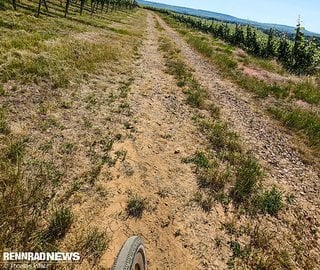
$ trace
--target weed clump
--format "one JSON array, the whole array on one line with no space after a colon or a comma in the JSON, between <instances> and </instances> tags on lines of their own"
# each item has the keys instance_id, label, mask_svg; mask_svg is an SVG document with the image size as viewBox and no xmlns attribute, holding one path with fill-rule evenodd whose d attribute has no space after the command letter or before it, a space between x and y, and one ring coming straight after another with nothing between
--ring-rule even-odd
<instances>
[{"instance_id":1,"label":"weed clump","mask_svg":"<svg viewBox=\"0 0 320 270\"><path fill-rule=\"evenodd\" d=\"M254 158L250 157L245 157L241 162L237 170L236 175L236 183L234 188L232 191L232 196L236 202L243 202L249 199L256 190L260 179L262 175L262 170L259 164Z\"/></svg>"},{"instance_id":2,"label":"weed clump","mask_svg":"<svg viewBox=\"0 0 320 270\"><path fill-rule=\"evenodd\" d=\"M211 103L208 107L208 109L211 115L211 117L216 118L218 119L220 116L220 108L213 103Z\"/></svg>"},{"instance_id":3,"label":"weed clump","mask_svg":"<svg viewBox=\"0 0 320 270\"><path fill-rule=\"evenodd\" d=\"M146 207L146 199L140 197L136 195L128 199L127 206L126 210L129 216L139 218L141 218L142 214Z\"/></svg>"},{"instance_id":4,"label":"weed clump","mask_svg":"<svg viewBox=\"0 0 320 270\"><path fill-rule=\"evenodd\" d=\"M173 44L169 40L162 38L161 43L160 49L165 52L166 63L167 71L170 74L174 76L177 81L177 86L184 88L184 92L187 96L187 103L193 107L197 108L201 108L204 106L204 102L207 95L207 93L205 89L201 87L201 86L193 76L191 72L187 66L179 56L179 50L174 48Z\"/></svg>"},{"instance_id":5,"label":"weed clump","mask_svg":"<svg viewBox=\"0 0 320 270\"><path fill-rule=\"evenodd\" d=\"M197 108L201 108L204 106L204 102L207 95L206 91L200 85L195 79L191 78L189 81L187 89L183 92L187 95L187 103L193 107Z\"/></svg>"},{"instance_id":6,"label":"weed clump","mask_svg":"<svg viewBox=\"0 0 320 270\"><path fill-rule=\"evenodd\" d=\"M79 242L77 245L79 250L80 250L84 257L88 259L88 261L92 263L93 265L96 264L101 257L103 253L107 248L108 247L109 239L108 235L104 232L98 230L100 229L97 228L92 228L86 232L84 236Z\"/></svg>"},{"instance_id":7,"label":"weed clump","mask_svg":"<svg viewBox=\"0 0 320 270\"><path fill-rule=\"evenodd\" d=\"M73 215L70 209L68 208L63 207L55 211L50 221L49 227L48 228L44 234L44 238L49 242L52 242L59 239L63 238L69 229L73 221Z\"/></svg>"},{"instance_id":8,"label":"weed clump","mask_svg":"<svg viewBox=\"0 0 320 270\"><path fill-rule=\"evenodd\" d=\"M8 125L6 116L5 111L4 109L0 107L0 134L5 134L5 135L9 133L10 131L9 125Z\"/></svg>"},{"instance_id":9,"label":"weed clump","mask_svg":"<svg viewBox=\"0 0 320 270\"><path fill-rule=\"evenodd\" d=\"M240 243L237 241L232 240L229 244L230 244L230 249L231 249L233 253L233 257L235 258L236 257L240 258L245 256L247 252L246 253L246 249L241 247Z\"/></svg>"},{"instance_id":10,"label":"weed clump","mask_svg":"<svg viewBox=\"0 0 320 270\"><path fill-rule=\"evenodd\" d=\"M214 123L209 131L209 139L216 149L221 150L223 150L231 152L240 151L240 146L238 142L238 135L235 133L229 130L227 124L216 121L218 122Z\"/></svg>"},{"instance_id":11,"label":"weed clump","mask_svg":"<svg viewBox=\"0 0 320 270\"><path fill-rule=\"evenodd\" d=\"M192 163L196 165L198 169L199 168L209 168L210 166L210 162L205 153L200 151L198 151L191 157L187 158L183 160L186 163Z\"/></svg>"},{"instance_id":12,"label":"weed clump","mask_svg":"<svg viewBox=\"0 0 320 270\"><path fill-rule=\"evenodd\" d=\"M25 148L25 140L21 139L15 139L9 138L9 142L7 146L4 150L4 157L13 164L15 164L19 162L24 154Z\"/></svg>"},{"instance_id":13,"label":"weed clump","mask_svg":"<svg viewBox=\"0 0 320 270\"><path fill-rule=\"evenodd\" d=\"M283 206L282 196L280 191L279 191L274 187L269 191L265 191L257 197L257 205L260 210L264 213L265 213L272 215L276 215L280 211Z\"/></svg>"},{"instance_id":14,"label":"weed clump","mask_svg":"<svg viewBox=\"0 0 320 270\"><path fill-rule=\"evenodd\" d=\"M212 196L203 193L199 191L194 195L194 201L206 212L210 212L212 208L214 200L213 200Z\"/></svg>"},{"instance_id":15,"label":"weed clump","mask_svg":"<svg viewBox=\"0 0 320 270\"><path fill-rule=\"evenodd\" d=\"M217 167L218 168L213 168L201 171L198 176L198 185L202 188L206 188L210 190L212 192L216 192L223 191L226 185L229 180L231 175L229 170L228 169L224 169Z\"/></svg>"}]
</instances>

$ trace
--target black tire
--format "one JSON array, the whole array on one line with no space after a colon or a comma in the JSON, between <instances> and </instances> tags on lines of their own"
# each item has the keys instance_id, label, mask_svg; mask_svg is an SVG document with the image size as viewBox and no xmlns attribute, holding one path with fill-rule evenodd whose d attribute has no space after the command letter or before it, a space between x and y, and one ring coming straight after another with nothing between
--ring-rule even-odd
<instances>
[{"instance_id":1,"label":"black tire","mask_svg":"<svg viewBox=\"0 0 320 270\"><path fill-rule=\"evenodd\" d=\"M124 243L119 253L118 254L114 264L112 268L114 270L147 270L147 263L144 245L140 237L136 236L132 236Z\"/></svg>"}]
</instances>

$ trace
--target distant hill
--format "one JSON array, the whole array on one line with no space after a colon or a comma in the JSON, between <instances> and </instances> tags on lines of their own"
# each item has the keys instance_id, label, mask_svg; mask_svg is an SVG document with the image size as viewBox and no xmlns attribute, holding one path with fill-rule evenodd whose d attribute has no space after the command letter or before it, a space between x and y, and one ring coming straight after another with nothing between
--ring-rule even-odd
<instances>
[{"instance_id":1,"label":"distant hill","mask_svg":"<svg viewBox=\"0 0 320 270\"><path fill-rule=\"evenodd\" d=\"M235 23L245 25L249 24L262 30L268 30L272 28L284 33L293 34L295 33L295 27L284 25L265 23L258 22L239 18L232 16L220 13L213 12L211 11L201 10L183 7L175 6L164 4L147 1L142 0L138 0L139 4L147 6L151 6L157 8L170 10L175 12L200 17L217 20L230 23ZM304 30L305 35L310 36L314 36L320 38L320 34Z\"/></svg>"}]
</instances>

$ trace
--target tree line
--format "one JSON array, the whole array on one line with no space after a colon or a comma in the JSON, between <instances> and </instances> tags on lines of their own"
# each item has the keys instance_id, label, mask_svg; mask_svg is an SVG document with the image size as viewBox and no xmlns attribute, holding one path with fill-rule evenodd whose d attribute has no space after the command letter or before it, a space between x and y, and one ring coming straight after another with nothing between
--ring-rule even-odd
<instances>
[{"instance_id":1,"label":"tree line","mask_svg":"<svg viewBox=\"0 0 320 270\"><path fill-rule=\"evenodd\" d=\"M320 62L320 52L319 47L312 38L308 39L305 36L299 19L296 29L294 40L291 40L284 34L279 35L274 29L270 29L266 38L263 33L256 28L249 25L244 25L225 23L213 20L203 19L187 15L180 14L166 10L151 8L150 9L167 14L179 22L184 24L193 29L208 33L214 37L219 38L232 45L240 47L252 55L263 58L277 59L290 72L298 74L312 74L316 72Z\"/></svg>"},{"instance_id":2,"label":"tree line","mask_svg":"<svg viewBox=\"0 0 320 270\"><path fill-rule=\"evenodd\" d=\"M82 15L85 8L88 4L91 14L99 12L111 12L122 9L132 9L138 6L136 0L79 0L79 4L77 0L65 0L64 9L64 14L65 18L68 15L71 4L77 5L79 10L80 15ZM40 16L41 8L44 7L48 13L49 10L48 5L48 0L38 0L37 16ZM17 0L11 0L11 3L14 10L18 10L18 5ZM0 0L0 10L5 8L4 0ZM62 0L61 0L60 3L62 6L63 4Z\"/></svg>"}]
</instances>

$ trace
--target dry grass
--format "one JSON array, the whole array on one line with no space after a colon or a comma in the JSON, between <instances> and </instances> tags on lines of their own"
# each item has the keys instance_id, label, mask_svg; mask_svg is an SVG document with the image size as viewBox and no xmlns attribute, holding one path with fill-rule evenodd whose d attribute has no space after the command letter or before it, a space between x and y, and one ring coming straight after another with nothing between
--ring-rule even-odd
<instances>
[{"instance_id":1,"label":"dry grass","mask_svg":"<svg viewBox=\"0 0 320 270\"><path fill-rule=\"evenodd\" d=\"M141 11L123 11L111 14L95 16L85 15L81 17L72 15L67 19L56 16L43 16L36 18L20 8L17 12L0 10L0 101L1 105L0 112L0 213L1 217L0 250L56 250L65 246L65 239L69 239L78 230L83 230L84 223L78 222L89 213L84 210L78 211L83 199L95 206L104 203L108 196L103 187L103 181L109 181L108 170L117 162L124 162L125 153L111 154L113 142L127 136L127 132L123 127L128 108L123 108L133 80L131 74L132 64L137 55L137 50L141 43L145 14ZM107 247L108 238L105 232L92 229L81 243L81 249L88 261L95 265ZM110 94L114 97L111 105Z\"/></svg>"}]
</instances>

